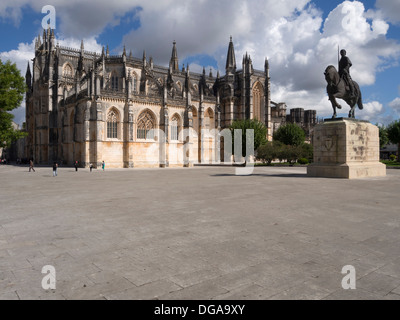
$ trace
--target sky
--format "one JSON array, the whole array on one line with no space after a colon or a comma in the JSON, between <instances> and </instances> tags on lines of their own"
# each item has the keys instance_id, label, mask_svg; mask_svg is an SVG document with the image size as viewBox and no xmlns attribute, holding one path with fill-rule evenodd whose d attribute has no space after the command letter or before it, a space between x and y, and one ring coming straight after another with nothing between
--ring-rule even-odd
<instances>
[{"instance_id":1,"label":"sky","mask_svg":"<svg viewBox=\"0 0 400 320\"><path fill-rule=\"evenodd\" d=\"M34 56L34 41L38 34L42 34L42 22L47 23L52 11L44 10L47 5L54 6L54 23L56 40L62 46L79 48L82 39L86 50L100 52L103 46L109 45L111 54L121 54L124 46L137 57L141 58L145 49L148 58L152 56L156 65L168 66L173 44L176 40L180 67L189 63L191 72L202 72L203 68L224 74L229 40L232 35L236 55L237 68L241 69L242 55L250 54L255 69L264 70L265 57L269 59L271 82L271 99L275 102L285 102L289 108L315 109L319 118L328 118L332 116L332 108L326 93L326 84L323 73L328 65L337 65L337 54L338 46L346 51L352 62L351 77L360 85L365 109L356 111L356 118L367 120L374 124L386 125L400 118L400 0L339 1L335 0L118 0L111 1L107 0L0 0L0 60L15 62L24 76L28 64ZM16 122L20 124L25 120L25 102L14 113ZM342 100L338 116L347 117L349 108Z\"/></svg>"}]
</instances>

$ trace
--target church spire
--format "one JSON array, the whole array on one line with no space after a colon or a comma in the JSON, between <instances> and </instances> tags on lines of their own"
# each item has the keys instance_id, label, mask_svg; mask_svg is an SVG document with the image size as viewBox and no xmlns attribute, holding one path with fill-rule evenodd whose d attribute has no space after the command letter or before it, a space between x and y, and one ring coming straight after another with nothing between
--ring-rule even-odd
<instances>
[{"instance_id":1,"label":"church spire","mask_svg":"<svg viewBox=\"0 0 400 320\"><path fill-rule=\"evenodd\" d=\"M176 45L176 41L173 42L172 56L171 54L170 66L172 67L172 71L175 72L179 71L179 64L177 50Z\"/></svg>"},{"instance_id":2,"label":"church spire","mask_svg":"<svg viewBox=\"0 0 400 320\"><path fill-rule=\"evenodd\" d=\"M30 89L31 89L32 83L32 76L31 74L29 61L28 61L26 74L25 78L27 87Z\"/></svg>"},{"instance_id":3,"label":"church spire","mask_svg":"<svg viewBox=\"0 0 400 320\"><path fill-rule=\"evenodd\" d=\"M30 67L29 60L27 64L27 69L26 74L29 75L27 74L31 75Z\"/></svg>"},{"instance_id":4,"label":"church spire","mask_svg":"<svg viewBox=\"0 0 400 320\"><path fill-rule=\"evenodd\" d=\"M35 50L38 50L39 49L41 45L40 34L39 34L37 39L35 41Z\"/></svg>"},{"instance_id":5,"label":"church spire","mask_svg":"<svg viewBox=\"0 0 400 320\"><path fill-rule=\"evenodd\" d=\"M232 40L232 36L231 36L227 55L226 66L226 74L234 74L234 73L236 70L236 60L235 56L234 47Z\"/></svg>"},{"instance_id":6,"label":"church spire","mask_svg":"<svg viewBox=\"0 0 400 320\"><path fill-rule=\"evenodd\" d=\"M186 72L185 87L187 91L190 91L191 84L190 75L189 64L187 64Z\"/></svg>"},{"instance_id":7,"label":"church spire","mask_svg":"<svg viewBox=\"0 0 400 320\"><path fill-rule=\"evenodd\" d=\"M51 40L50 39L51 33L51 29L50 24L48 24L47 33L47 41Z\"/></svg>"},{"instance_id":8,"label":"church spire","mask_svg":"<svg viewBox=\"0 0 400 320\"><path fill-rule=\"evenodd\" d=\"M269 70L269 62L267 56L265 59L265 63L264 68L265 70Z\"/></svg>"},{"instance_id":9,"label":"church spire","mask_svg":"<svg viewBox=\"0 0 400 320\"><path fill-rule=\"evenodd\" d=\"M187 64L186 74L185 85L186 102L186 106L189 110L191 106L191 82L190 77L189 64Z\"/></svg>"},{"instance_id":10,"label":"church spire","mask_svg":"<svg viewBox=\"0 0 400 320\"><path fill-rule=\"evenodd\" d=\"M47 38L46 29L43 29L43 50L47 50L47 44L48 46Z\"/></svg>"},{"instance_id":11,"label":"church spire","mask_svg":"<svg viewBox=\"0 0 400 320\"><path fill-rule=\"evenodd\" d=\"M142 57L143 65L145 68L147 64L146 57L146 52L144 49L143 54L143 59Z\"/></svg>"}]
</instances>

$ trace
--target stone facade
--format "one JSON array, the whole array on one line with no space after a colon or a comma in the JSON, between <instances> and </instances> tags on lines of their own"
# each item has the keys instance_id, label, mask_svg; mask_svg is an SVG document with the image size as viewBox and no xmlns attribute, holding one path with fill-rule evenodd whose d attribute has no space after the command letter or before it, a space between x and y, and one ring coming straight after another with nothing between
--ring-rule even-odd
<instances>
[{"instance_id":1,"label":"stone facade","mask_svg":"<svg viewBox=\"0 0 400 320\"><path fill-rule=\"evenodd\" d=\"M108 48L99 53L85 51L83 41L80 49L66 48L55 44L54 30L43 30L43 36L36 39L35 54L32 73L28 64L26 80L29 89L26 99L26 126L29 134L27 144L27 156L37 163L46 164L58 161L71 165L78 160L84 167L91 163L98 167L104 159L108 167L164 166L189 166L196 162L209 162L218 158L221 153L220 144L213 131L218 132L227 127L236 119L258 119L267 125L268 139L272 140L269 65L266 59L264 71L254 70L251 58L247 54L243 57L242 69L237 70L232 37L229 43L225 76L206 74L204 68L202 74L191 73L188 66L180 69L176 45L174 41L169 67L156 66L151 57L147 60L145 52L141 59L126 53L125 47L121 56L110 56ZM204 129L209 130L202 135Z\"/></svg>"}]
</instances>

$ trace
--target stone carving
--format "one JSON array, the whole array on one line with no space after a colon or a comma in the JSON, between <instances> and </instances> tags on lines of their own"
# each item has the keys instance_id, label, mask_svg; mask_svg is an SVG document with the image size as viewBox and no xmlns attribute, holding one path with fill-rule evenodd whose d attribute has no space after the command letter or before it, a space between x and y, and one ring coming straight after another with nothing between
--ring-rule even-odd
<instances>
[{"instance_id":1,"label":"stone carving","mask_svg":"<svg viewBox=\"0 0 400 320\"><path fill-rule=\"evenodd\" d=\"M325 140L324 146L328 152L329 151L330 151L335 144L335 142L333 138L331 137L327 137Z\"/></svg>"}]
</instances>

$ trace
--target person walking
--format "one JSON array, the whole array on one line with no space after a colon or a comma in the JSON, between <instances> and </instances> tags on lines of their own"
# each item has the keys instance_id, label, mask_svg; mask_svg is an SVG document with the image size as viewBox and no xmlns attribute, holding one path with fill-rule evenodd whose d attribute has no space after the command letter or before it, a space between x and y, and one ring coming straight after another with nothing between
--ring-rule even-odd
<instances>
[{"instance_id":1,"label":"person walking","mask_svg":"<svg viewBox=\"0 0 400 320\"><path fill-rule=\"evenodd\" d=\"M54 162L53 165L53 177L57 176L58 166L57 162Z\"/></svg>"},{"instance_id":2,"label":"person walking","mask_svg":"<svg viewBox=\"0 0 400 320\"><path fill-rule=\"evenodd\" d=\"M106 162L102 161L102 169L104 172L105 168L105 163Z\"/></svg>"},{"instance_id":3,"label":"person walking","mask_svg":"<svg viewBox=\"0 0 400 320\"><path fill-rule=\"evenodd\" d=\"M75 161L74 168L75 166L75 170L77 173L78 169L78 161Z\"/></svg>"},{"instance_id":4,"label":"person walking","mask_svg":"<svg viewBox=\"0 0 400 320\"><path fill-rule=\"evenodd\" d=\"M89 164L90 170L90 172L92 172L93 166L93 164L91 163Z\"/></svg>"},{"instance_id":5,"label":"person walking","mask_svg":"<svg viewBox=\"0 0 400 320\"><path fill-rule=\"evenodd\" d=\"M30 173L32 169L34 173L35 172L34 165L32 159L31 159L29 163L30 167L29 165L29 171Z\"/></svg>"}]
</instances>

